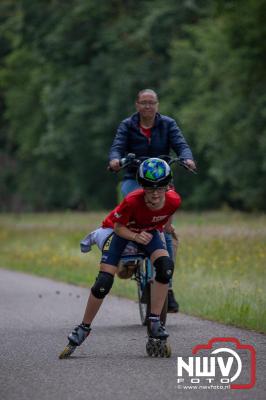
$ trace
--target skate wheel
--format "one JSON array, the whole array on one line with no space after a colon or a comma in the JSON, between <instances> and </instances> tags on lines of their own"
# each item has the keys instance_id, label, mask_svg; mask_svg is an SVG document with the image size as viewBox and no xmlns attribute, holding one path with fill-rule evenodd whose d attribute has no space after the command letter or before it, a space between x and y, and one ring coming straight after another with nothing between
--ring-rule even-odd
<instances>
[{"instance_id":1,"label":"skate wheel","mask_svg":"<svg viewBox=\"0 0 266 400\"><path fill-rule=\"evenodd\" d=\"M151 341L150 339L146 345L146 350L147 354L151 357L156 357L161 356L161 352L162 348L161 347L161 343L157 340L151 339ZM163 354L162 357L164 356Z\"/></svg>"},{"instance_id":2,"label":"skate wheel","mask_svg":"<svg viewBox=\"0 0 266 400\"><path fill-rule=\"evenodd\" d=\"M158 357L160 353L160 348L158 344L155 344L154 346L153 353L154 357Z\"/></svg>"},{"instance_id":3,"label":"skate wheel","mask_svg":"<svg viewBox=\"0 0 266 400\"><path fill-rule=\"evenodd\" d=\"M68 344L62 352L60 353L59 358L59 359L63 359L68 357L75 351L76 347L75 345Z\"/></svg>"},{"instance_id":4,"label":"skate wheel","mask_svg":"<svg viewBox=\"0 0 266 400\"><path fill-rule=\"evenodd\" d=\"M146 345L146 351L148 356L152 357L153 355L153 350L154 346L153 345L149 340Z\"/></svg>"},{"instance_id":5,"label":"skate wheel","mask_svg":"<svg viewBox=\"0 0 266 400\"><path fill-rule=\"evenodd\" d=\"M165 357L165 346L161 346L159 350L159 356L161 357Z\"/></svg>"},{"instance_id":6,"label":"skate wheel","mask_svg":"<svg viewBox=\"0 0 266 400\"><path fill-rule=\"evenodd\" d=\"M164 347L164 357L168 358L171 357L171 348L169 343L166 343Z\"/></svg>"}]
</instances>

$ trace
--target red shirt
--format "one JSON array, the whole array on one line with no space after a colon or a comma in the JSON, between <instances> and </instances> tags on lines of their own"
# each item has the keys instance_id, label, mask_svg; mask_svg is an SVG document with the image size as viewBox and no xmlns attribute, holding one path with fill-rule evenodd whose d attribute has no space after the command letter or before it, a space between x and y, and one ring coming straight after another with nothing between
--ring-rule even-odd
<instances>
[{"instance_id":1,"label":"red shirt","mask_svg":"<svg viewBox=\"0 0 266 400\"><path fill-rule=\"evenodd\" d=\"M180 206L181 202L181 198L179 194L172 190L167 191L165 194L165 202L163 207L158 210L152 210L148 208L144 200L144 189L137 189L125 197L125 199L112 211L108 215L104 220L102 224L102 228L113 228L115 222L117 222L136 232L145 231L156 229L162 231L169 218Z\"/></svg>"},{"instance_id":2,"label":"red shirt","mask_svg":"<svg viewBox=\"0 0 266 400\"><path fill-rule=\"evenodd\" d=\"M145 128L141 126L140 125L140 129L143 135L147 137L146 138L148 139L149 142L151 138L151 128Z\"/></svg>"}]
</instances>

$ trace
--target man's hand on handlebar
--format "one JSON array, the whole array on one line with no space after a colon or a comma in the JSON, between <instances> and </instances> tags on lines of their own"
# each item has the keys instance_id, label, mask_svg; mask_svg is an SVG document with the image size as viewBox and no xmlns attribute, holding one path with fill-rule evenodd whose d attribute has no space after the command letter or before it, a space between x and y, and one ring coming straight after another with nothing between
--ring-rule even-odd
<instances>
[{"instance_id":1,"label":"man's hand on handlebar","mask_svg":"<svg viewBox=\"0 0 266 400\"><path fill-rule=\"evenodd\" d=\"M186 164L190 169L195 170L196 170L196 165L194 161L190 159L186 159L185 161L184 159L184 164Z\"/></svg>"},{"instance_id":2,"label":"man's hand on handlebar","mask_svg":"<svg viewBox=\"0 0 266 400\"><path fill-rule=\"evenodd\" d=\"M120 160L118 159L114 159L110 161L109 164L109 168L113 171L119 171L121 168L120 164Z\"/></svg>"}]
</instances>

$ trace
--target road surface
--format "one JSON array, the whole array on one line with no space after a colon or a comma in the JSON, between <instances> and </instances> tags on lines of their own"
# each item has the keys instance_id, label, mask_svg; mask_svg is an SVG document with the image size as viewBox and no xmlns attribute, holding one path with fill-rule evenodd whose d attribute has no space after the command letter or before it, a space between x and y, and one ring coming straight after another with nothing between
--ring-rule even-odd
<instances>
[{"instance_id":1,"label":"road surface","mask_svg":"<svg viewBox=\"0 0 266 400\"><path fill-rule=\"evenodd\" d=\"M266 398L266 339L264 335L180 314L170 315L168 319L168 327L173 356L169 359L159 358L150 358L145 354L146 333L145 328L140 325L137 304L132 301L111 296L107 298L94 323L92 333L86 342L68 360L59 360L58 355L67 343L66 336L70 331L82 318L89 290L87 289L25 274L0 269L0 329L1 345L0 368L0 396L1 400L112 400L127 400L222 399L260 400ZM213 337L235 337L242 343L252 345L256 349L257 357L256 385L250 390L237 390L210 388L192 389L178 388L177 379L177 357L192 357L192 348L198 344L205 344ZM249 378L249 361L243 359L243 375L247 382Z\"/></svg>"}]
</instances>

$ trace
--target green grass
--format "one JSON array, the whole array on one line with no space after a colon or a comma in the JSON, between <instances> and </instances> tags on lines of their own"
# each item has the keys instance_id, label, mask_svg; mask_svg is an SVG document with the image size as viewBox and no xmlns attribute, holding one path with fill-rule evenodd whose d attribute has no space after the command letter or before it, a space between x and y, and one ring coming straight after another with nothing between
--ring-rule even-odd
<instances>
[{"instance_id":1,"label":"green grass","mask_svg":"<svg viewBox=\"0 0 266 400\"><path fill-rule=\"evenodd\" d=\"M182 312L221 322L266 333L266 215L251 215L227 212L197 213L179 213L174 220L180 239L180 246L178 251L174 281L174 289ZM100 224L106 213L69 213L58 214L0 214L0 263L1 267L27 272L83 286L93 285L98 268L100 253L95 247L88 255L79 252L79 242L89 231L94 229ZM135 299L136 291L134 282L116 279L111 293Z\"/></svg>"}]
</instances>

